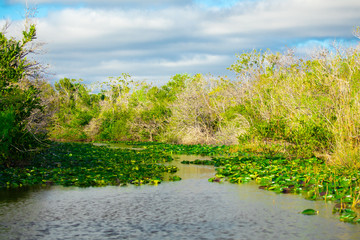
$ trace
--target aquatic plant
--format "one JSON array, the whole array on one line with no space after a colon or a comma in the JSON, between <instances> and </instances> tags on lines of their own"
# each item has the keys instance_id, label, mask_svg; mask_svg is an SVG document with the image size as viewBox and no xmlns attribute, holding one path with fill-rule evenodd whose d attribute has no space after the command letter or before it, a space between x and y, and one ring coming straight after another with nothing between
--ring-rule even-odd
<instances>
[{"instance_id":1,"label":"aquatic plant","mask_svg":"<svg viewBox=\"0 0 360 240\"><path fill-rule=\"evenodd\" d=\"M124 185L129 184L159 184L163 179L164 172L174 173L179 169L170 165L165 166L163 163L174 160L167 154L157 152L155 153L147 150L141 151L126 149L113 149L103 146L95 146L91 144L73 143L54 143L51 148L45 151L34 159L31 166L23 168L2 168L0 172L0 188L13 188L39 184L50 185L54 184L58 185L86 187L91 186Z\"/></svg>"},{"instance_id":2,"label":"aquatic plant","mask_svg":"<svg viewBox=\"0 0 360 240\"><path fill-rule=\"evenodd\" d=\"M204 165L214 165L214 161L210 160L205 160L197 159L193 161L185 161L185 160L180 163L184 164L189 164Z\"/></svg>"},{"instance_id":3,"label":"aquatic plant","mask_svg":"<svg viewBox=\"0 0 360 240\"><path fill-rule=\"evenodd\" d=\"M81 143L53 143L52 147L43 152L36 157L28 167L22 168L4 168L0 169L0 188L13 188L39 184L50 185L55 184L69 186L78 186L82 187L133 184L151 184L155 185L162 182L164 173L176 173L178 169L174 166L161 164L173 160L170 154L221 155L227 152L231 152L231 147L227 146L185 145L166 144L150 142L125 142L127 145L143 149L141 150L136 150L120 148L116 149L112 149L105 146L95 146L91 144ZM181 180L177 177L173 177L169 180ZM205 161L206 164L214 164L210 161Z\"/></svg>"},{"instance_id":4,"label":"aquatic plant","mask_svg":"<svg viewBox=\"0 0 360 240\"><path fill-rule=\"evenodd\" d=\"M237 148L236 146L218 145L209 145L195 144L191 145L185 144L174 144L154 142L139 142L127 141L126 144L134 146L142 147L150 151L155 152L165 152L171 154L179 154L194 155L213 156L226 155L237 154L235 150L232 150Z\"/></svg>"},{"instance_id":5,"label":"aquatic plant","mask_svg":"<svg viewBox=\"0 0 360 240\"><path fill-rule=\"evenodd\" d=\"M302 211L301 214L308 215L316 215L320 212L313 209L306 209Z\"/></svg>"},{"instance_id":6,"label":"aquatic plant","mask_svg":"<svg viewBox=\"0 0 360 240\"><path fill-rule=\"evenodd\" d=\"M170 176L169 179L169 181L180 181L182 178L178 176Z\"/></svg>"}]
</instances>

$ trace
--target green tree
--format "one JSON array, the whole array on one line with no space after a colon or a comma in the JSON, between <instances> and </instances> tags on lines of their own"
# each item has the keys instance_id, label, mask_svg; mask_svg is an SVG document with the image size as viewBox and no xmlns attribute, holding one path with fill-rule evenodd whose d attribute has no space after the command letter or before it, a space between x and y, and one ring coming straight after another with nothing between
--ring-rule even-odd
<instances>
[{"instance_id":1,"label":"green tree","mask_svg":"<svg viewBox=\"0 0 360 240\"><path fill-rule=\"evenodd\" d=\"M37 145L37 140L33 133L27 128L28 119L35 109L41 109L40 100L38 96L39 90L30 82L24 85L24 82L28 82L27 79L36 74L37 63L27 59L27 55L31 53L32 49L28 47L29 43L33 41L36 37L36 30L35 25L31 25L28 30L24 30L20 41L13 38L7 38L3 32L0 32L0 120L1 124L0 129L0 163L8 166L20 163L18 159L28 155L33 148Z\"/></svg>"},{"instance_id":2,"label":"green tree","mask_svg":"<svg viewBox=\"0 0 360 240\"><path fill-rule=\"evenodd\" d=\"M53 120L53 125L50 131L50 135L53 139L76 140L84 140L88 138L84 130L86 125L92 120L94 116L98 115L99 109L99 103L100 99L98 95L92 94L89 93L89 89L80 80L65 78L58 81L55 85L55 89L57 94L56 109Z\"/></svg>"}]
</instances>

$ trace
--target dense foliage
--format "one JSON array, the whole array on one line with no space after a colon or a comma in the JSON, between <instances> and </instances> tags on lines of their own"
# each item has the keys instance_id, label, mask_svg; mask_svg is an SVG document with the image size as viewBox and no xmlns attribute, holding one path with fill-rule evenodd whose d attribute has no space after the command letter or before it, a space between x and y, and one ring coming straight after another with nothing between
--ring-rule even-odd
<instances>
[{"instance_id":1,"label":"dense foliage","mask_svg":"<svg viewBox=\"0 0 360 240\"><path fill-rule=\"evenodd\" d=\"M34 77L33 72L36 67L36 63L27 60L26 56L32 51L26 46L35 39L36 35L35 25L31 25L27 31L23 31L23 36L21 40L16 40L12 38L7 38L4 33L0 33L0 124L0 164L12 165L19 164L19 160L28 156L30 151L38 144L38 140L31 128L30 123L30 117L34 117L33 112L41 110L41 101L39 97L39 90L33 83L29 81L29 77Z\"/></svg>"},{"instance_id":2,"label":"dense foliage","mask_svg":"<svg viewBox=\"0 0 360 240\"><path fill-rule=\"evenodd\" d=\"M324 51L307 60L299 59L291 55L272 54L267 52L263 53L254 52L241 55L236 63L232 65L231 69L238 73L239 77L244 80L243 87L247 91L242 98L242 115L251 122L249 130L243 137L244 141L252 139L265 145L269 142L277 151L282 149L300 156L315 156L322 157L328 161L358 167L359 145L359 118L355 116L359 115L360 54L359 49L339 49L336 55Z\"/></svg>"}]
</instances>

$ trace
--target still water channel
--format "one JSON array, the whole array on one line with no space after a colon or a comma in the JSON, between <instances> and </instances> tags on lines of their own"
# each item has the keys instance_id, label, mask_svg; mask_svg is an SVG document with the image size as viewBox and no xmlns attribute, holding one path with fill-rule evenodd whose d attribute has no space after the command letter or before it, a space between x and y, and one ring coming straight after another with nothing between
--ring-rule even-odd
<instances>
[{"instance_id":1,"label":"still water channel","mask_svg":"<svg viewBox=\"0 0 360 240\"><path fill-rule=\"evenodd\" d=\"M164 182L156 186L147 186L108 187L96 188L55 187L0 192L0 239L100 239L157 239L222 239L260 239L264 240L273 239L360 239L360 226L340 222L336 217L331 214L333 203L329 203L309 201L292 194L277 194L269 191L259 190L255 184L251 183L241 185L226 183L210 183L207 179L215 174L214 167L206 166L182 165L181 160L194 160L203 157L195 156L182 156L175 164L179 166L180 170L177 174L184 179L178 182ZM298 213L307 208L313 208L321 212L316 216L307 216Z\"/></svg>"}]
</instances>

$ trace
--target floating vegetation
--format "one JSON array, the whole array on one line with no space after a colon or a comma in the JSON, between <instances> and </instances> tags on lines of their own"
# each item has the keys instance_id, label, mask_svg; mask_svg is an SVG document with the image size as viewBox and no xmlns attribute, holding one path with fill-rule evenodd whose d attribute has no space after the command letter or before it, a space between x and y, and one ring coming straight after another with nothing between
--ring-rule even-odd
<instances>
[{"instance_id":1,"label":"floating vegetation","mask_svg":"<svg viewBox=\"0 0 360 240\"><path fill-rule=\"evenodd\" d=\"M172 144L161 143L149 142L135 142L127 141L126 144L139 147L142 147L153 152L166 152L172 154L180 154L193 155L214 156L227 155L227 156L235 154L234 146L229 146L223 145L219 146L207 145L195 144L197 145Z\"/></svg>"},{"instance_id":2,"label":"floating vegetation","mask_svg":"<svg viewBox=\"0 0 360 240\"><path fill-rule=\"evenodd\" d=\"M101 145L95 146L91 144L79 143L53 143L52 147L37 156L29 166L24 168L6 168L4 167L0 169L0 188L14 188L35 185L58 185L83 187L96 186L118 185L135 184L135 185L148 184L156 185L162 182L164 173L175 173L179 170L174 166L161 164L173 160L170 154L193 154L213 156L231 152L231 147L227 146L187 145L178 145L148 142L121 142L138 149L115 148L116 149ZM205 160L201 164L214 165L214 161ZM172 181L178 181L182 179L176 176L170 179ZM202 160L195 162L199 165Z\"/></svg>"},{"instance_id":3,"label":"floating vegetation","mask_svg":"<svg viewBox=\"0 0 360 240\"><path fill-rule=\"evenodd\" d=\"M182 178L178 176L174 175L176 176L171 176L169 177L169 181L180 181Z\"/></svg>"},{"instance_id":4,"label":"floating vegetation","mask_svg":"<svg viewBox=\"0 0 360 240\"><path fill-rule=\"evenodd\" d=\"M305 209L305 210L301 212L301 214L308 215L316 215L320 212L313 209Z\"/></svg>"},{"instance_id":5,"label":"floating vegetation","mask_svg":"<svg viewBox=\"0 0 360 240\"><path fill-rule=\"evenodd\" d=\"M148 151L140 151L128 149L113 149L103 146L95 146L91 144L77 143L55 143L51 148L37 156L37 157L28 168L4 168L0 169L0 188L14 188L39 184L48 185L56 185L86 187L93 186L121 185L132 184L138 185L143 184L151 184L156 185L162 181L164 173L175 173L178 169L174 166L166 166L162 163L169 162L173 160L171 156L165 153Z\"/></svg>"},{"instance_id":6,"label":"floating vegetation","mask_svg":"<svg viewBox=\"0 0 360 240\"><path fill-rule=\"evenodd\" d=\"M197 159L193 161L187 161L185 160L180 163L185 164L189 164L204 165L212 165L212 167L215 163L214 161L210 160L205 160Z\"/></svg>"},{"instance_id":7,"label":"floating vegetation","mask_svg":"<svg viewBox=\"0 0 360 240\"><path fill-rule=\"evenodd\" d=\"M218 177L214 177L207 180L210 182L224 182L224 178Z\"/></svg>"}]
</instances>

